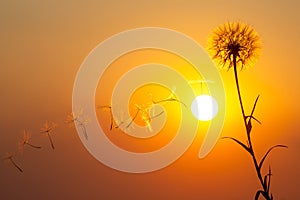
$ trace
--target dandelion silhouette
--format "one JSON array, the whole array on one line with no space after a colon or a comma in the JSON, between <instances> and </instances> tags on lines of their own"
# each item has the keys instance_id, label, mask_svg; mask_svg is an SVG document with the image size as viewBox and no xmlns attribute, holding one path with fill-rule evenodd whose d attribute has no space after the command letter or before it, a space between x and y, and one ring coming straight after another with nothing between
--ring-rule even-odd
<instances>
[{"instance_id":1,"label":"dandelion silhouette","mask_svg":"<svg viewBox=\"0 0 300 200\"><path fill-rule=\"evenodd\" d=\"M251 66L257 59L259 55L261 44L259 37L255 30L249 26L245 24L237 22L238 23L228 23L218 27L213 33L211 37L208 42L208 50L212 57L221 66L228 69L228 70L233 67L239 67L242 69L246 66Z\"/></svg>"},{"instance_id":2,"label":"dandelion silhouette","mask_svg":"<svg viewBox=\"0 0 300 200\"><path fill-rule=\"evenodd\" d=\"M70 124L68 125L74 126L75 123L77 123L80 128L81 126L81 128L86 139L87 141L88 139L88 135L86 129L86 123L88 123L88 119L83 118L82 113L83 112L81 109L78 113L74 113L74 112L69 114L67 117L67 119L65 121L66 124Z\"/></svg>"},{"instance_id":3,"label":"dandelion silhouette","mask_svg":"<svg viewBox=\"0 0 300 200\"><path fill-rule=\"evenodd\" d=\"M29 142L29 141L31 137L31 136L25 129L23 132L23 138L21 142L20 140L18 147L19 145L19 150L22 152L25 146L26 145L32 148L38 149L42 148L41 146L37 146L30 143Z\"/></svg>"},{"instance_id":4,"label":"dandelion silhouette","mask_svg":"<svg viewBox=\"0 0 300 200\"><path fill-rule=\"evenodd\" d=\"M223 139L231 139L237 143L245 150L249 153L252 158L256 173L262 188L256 192L255 200L258 200L261 194L266 200L273 200L273 196L270 191L271 173L271 167L269 167L269 172L263 177L261 172L264 161L272 150L279 147L288 147L284 145L276 145L270 148L259 162L256 156L253 148L251 139L252 123L252 119L261 124L261 122L253 116L259 97L259 95L256 99L250 115L245 115L245 112L242 100L239 83L237 69L239 67L243 70L243 67L252 65L258 57L260 48L260 40L258 35L252 27L239 22L235 23L228 23L217 28L213 33L208 44L208 50L213 59L220 65L230 70L233 67L238 96L243 119L246 131L247 139L247 144L244 143L232 137L223 137Z\"/></svg>"},{"instance_id":5,"label":"dandelion silhouette","mask_svg":"<svg viewBox=\"0 0 300 200\"><path fill-rule=\"evenodd\" d=\"M41 133L43 133L47 134L48 137L51 144L52 149L55 149L51 136L52 131L56 128L57 125L55 123L51 122L47 122L49 121L45 122L42 128L41 129Z\"/></svg>"},{"instance_id":6,"label":"dandelion silhouette","mask_svg":"<svg viewBox=\"0 0 300 200\"><path fill-rule=\"evenodd\" d=\"M13 157L17 154L7 153L6 154L2 159L2 160L7 161L8 161L13 164L13 166L21 172L23 172L22 168L16 164L16 163L13 158L15 158Z\"/></svg>"}]
</instances>

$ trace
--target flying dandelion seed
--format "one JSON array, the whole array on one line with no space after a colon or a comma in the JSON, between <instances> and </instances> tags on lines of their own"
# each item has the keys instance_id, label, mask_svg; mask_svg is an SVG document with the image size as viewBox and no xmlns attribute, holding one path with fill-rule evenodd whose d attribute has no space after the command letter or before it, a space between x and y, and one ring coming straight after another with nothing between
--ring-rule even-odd
<instances>
[{"instance_id":1,"label":"flying dandelion seed","mask_svg":"<svg viewBox=\"0 0 300 200\"><path fill-rule=\"evenodd\" d=\"M151 104L146 106L140 106L136 104L135 103L135 107L137 108L137 110L133 118L131 118L129 124L125 127L128 128L131 126L131 125L140 114L141 116L141 120L145 123L148 130L152 132L151 121L151 120L160 116L165 112L163 111L155 115L153 110L152 116L149 116L149 110L151 106Z\"/></svg>"},{"instance_id":2,"label":"flying dandelion seed","mask_svg":"<svg viewBox=\"0 0 300 200\"><path fill-rule=\"evenodd\" d=\"M185 107L187 107L185 103L184 103L178 99L173 96L175 96L174 93L176 89L175 87L171 92L171 94L166 98L161 100L155 101L152 99L152 103L154 104L158 104L170 102L177 102L181 104Z\"/></svg>"},{"instance_id":3,"label":"flying dandelion seed","mask_svg":"<svg viewBox=\"0 0 300 200\"><path fill-rule=\"evenodd\" d=\"M27 145L32 148L38 149L42 148L41 146L37 146L30 143L29 142L29 141L31 137L31 136L25 129L23 132L23 138L21 142L20 140L18 147L19 145L19 151L21 151L22 152L25 146L26 145Z\"/></svg>"},{"instance_id":4,"label":"flying dandelion seed","mask_svg":"<svg viewBox=\"0 0 300 200\"><path fill-rule=\"evenodd\" d=\"M153 131L151 124L151 120L160 116L165 112L163 111L162 111L159 113L155 115L154 116L154 112L153 111L152 116L149 116L149 108L146 110L142 110L142 114L141 114L142 116L141 117L143 121L146 125L146 126L150 132L154 132Z\"/></svg>"},{"instance_id":5,"label":"flying dandelion seed","mask_svg":"<svg viewBox=\"0 0 300 200\"><path fill-rule=\"evenodd\" d=\"M134 121L137 117L139 113L142 109L143 108L139 107L136 103L135 106L137 108L137 112L135 114L133 118L132 117L129 123L126 127L127 128L129 128Z\"/></svg>"},{"instance_id":6,"label":"flying dandelion seed","mask_svg":"<svg viewBox=\"0 0 300 200\"><path fill-rule=\"evenodd\" d=\"M3 159L1 160L8 161L13 164L13 166L21 172L23 172L22 168L16 164L16 163L13 158L14 158L15 154L10 153L6 153L6 155L2 158Z\"/></svg>"},{"instance_id":7,"label":"flying dandelion seed","mask_svg":"<svg viewBox=\"0 0 300 200\"><path fill-rule=\"evenodd\" d=\"M219 65L225 68L229 69L233 67L239 67L243 70L243 67L251 67L258 58L260 50L261 44L259 36L253 28L245 24L238 22L234 23L228 23L218 27L211 36L208 41L208 52L217 63Z\"/></svg>"},{"instance_id":8,"label":"flying dandelion seed","mask_svg":"<svg viewBox=\"0 0 300 200\"><path fill-rule=\"evenodd\" d=\"M65 123L71 125L69 126L74 126L76 122L78 126L81 127L83 133L87 141L88 139L88 135L86 129L86 124L90 121L82 116L83 111L81 109L78 113L74 113L74 112L69 114L67 117L67 120L66 118Z\"/></svg>"},{"instance_id":9,"label":"flying dandelion seed","mask_svg":"<svg viewBox=\"0 0 300 200\"><path fill-rule=\"evenodd\" d=\"M126 120L121 121L116 119L114 119L111 106L98 106L98 108L105 109L109 110L110 114L110 130L112 130L114 128L118 128L123 125L127 123L126 128L129 128L139 115L141 115L141 120L146 124L147 128L151 131L152 129L150 121L155 118L158 117L163 114L164 111L161 112L155 115L153 110L153 115L151 116L149 116L149 109L153 103L148 106L140 106L136 104L135 105L135 106L137 110L133 118L130 118Z\"/></svg>"},{"instance_id":10,"label":"flying dandelion seed","mask_svg":"<svg viewBox=\"0 0 300 200\"><path fill-rule=\"evenodd\" d=\"M120 120L115 120L113 116L112 109L112 107L110 106L98 106L98 108L106 110L109 110L110 116L110 130L112 130L114 128L118 128L126 122L123 121L117 122Z\"/></svg>"},{"instance_id":11,"label":"flying dandelion seed","mask_svg":"<svg viewBox=\"0 0 300 200\"><path fill-rule=\"evenodd\" d=\"M150 121L149 117L144 116L147 115L146 108L147 107L138 106L140 105L135 104L135 106L137 109L137 111L134 116L130 121L128 125L127 124L126 128L129 128L136 118L137 118L139 113L143 113L141 115L143 116L141 117L144 122L145 122L147 127L149 128L150 126Z\"/></svg>"},{"instance_id":12,"label":"flying dandelion seed","mask_svg":"<svg viewBox=\"0 0 300 200\"><path fill-rule=\"evenodd\" d=\"M42 128L41 129L41 133L43 133L47 134L48 137L51 144L52 149L55 149L51 136L52 131L57 127L57 124L56 124L52 122L47 122L49 121L45 122Z\"/></svg>"}]
</instances>

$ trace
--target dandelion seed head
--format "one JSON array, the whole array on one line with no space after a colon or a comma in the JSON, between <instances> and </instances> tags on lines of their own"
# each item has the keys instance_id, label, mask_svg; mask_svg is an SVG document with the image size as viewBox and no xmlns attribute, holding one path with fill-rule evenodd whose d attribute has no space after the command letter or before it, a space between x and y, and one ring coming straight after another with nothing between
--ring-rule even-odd
<instances>
[{"instance_id":1,"label":"dandelion seed head","mask_svg":"<svg viewBox=\"0 0 300 200\"><path fill-rule=\"evenodd\" d=\"M208 51L211 56L216 62L220 66L224 68L229 69L234 66L234 58L236 59L236 63L238 68L250 67L255 63L259 56L261 45L259 36L255 30L251 26L244 24L240 22L236 22L232 23L227 23L216 28L213 32L209 38L208 43Z\"/></svg>"}]
</instances>

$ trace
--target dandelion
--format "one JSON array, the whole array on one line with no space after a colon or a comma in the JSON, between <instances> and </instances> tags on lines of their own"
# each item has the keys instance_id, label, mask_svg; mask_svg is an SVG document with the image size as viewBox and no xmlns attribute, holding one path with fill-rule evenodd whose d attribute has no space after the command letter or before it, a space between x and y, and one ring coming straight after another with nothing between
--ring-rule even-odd
<instances>
[{"instance_id":1,"label":"dandelion","mask_svg":"<svg viewBox=\"0 0 300 200\"><path fill-rule=\"evenodd\" d=\"M263 189L256 191L255 200L258 200L261 194L266 200L272 200L273 196L270 192L271 168L269 168L269 173L263 177L261 172L264 161L269 154L274 148L283 147L288 147L284 145L276 145L270 148L269 149L259 163L254 151L251 139L252 123L252 119L261 124L259 120L254 117L254 112L259 98L259 94L256 99L250 115L246 115L242 101L238 77L237 69L239 66L242 70L244 66L250 66L258 57L260 46L260 40L258 35L253 28L242 23L228 23L217 28L213 33L209 41L208 51L216 62L223 67L230 69L233 67L237 91L242 114L247 136L247 142L246 144L232 137L223 137L234 141L238 144L251 155L256 172L261 185Z\"/></svg>"},{"instance_id":2,"label":"dandelion","mask_svg":"<svg viewBox=\"0 0 300 200\"><path fill-rule=\"evenodd\" d=\"M25 145L27 145L32 148L38 149L42 148L41 146L37 146L30 143L29 142L29 141L31 137L31 136L25 129L23 132L23 138L21 142L20 140L18 147L19 145L19 150L22 151Z\"/></svg>"},{"instance_id":3,"label":"dandelion","mask_svg":"<svg viewBox=\"0 0 300 200\"><path fill-rule=\"evenodd\" d=\"M208 44L208 50L213 59L215 59L219 65L228 69L233 67L235 68L239 66L242 70L244 66L253 64L258 58L261 44L259 36L253 28L245 24L238 22L234 23L228 23L218 27L213 33L210 38Z\"/></svg>"},{"instance_id":4,"label":"dandelion","mask_svg":"<svg viewBox=\"0 0 300 200\"><path fill-rule=\"evenodd\" d=\"M239 83L237 69L238 66L240 66L242 70L245 65L249 64L258 57L258 53L260 49L260 39L258 35L255 30L251 27L245 24L238 22L234 23L228 23L218 27L213 33L209 41L208 50L214 60L220 65L228 69L228 70L233 67L238 95L241 109L245 126L247 127L247 121L242 101Z\"/></svg>"},{"instance_id":5,"label":"dandelion","mask_svg":"<svg viewBox=\"0 0 300 200\"><path fill-rule=\"evenodd\" d=\"M6 161L6 160L13 164L13 166L21 172L23 172L22 168L16 164L16 163L13 158L15 158L13 157L17 154L7 153L6 154L2 159L2 160Z\"/></svg>"},{"instance_id":6,"label":"dandelion","mask_svg":"<svg viewBox=\"0 0 300 200\"><path fill-rule=\"evenodd\" d=\"M57 124L56 124L52 122L47 122L49 121L45 122L42 128L41 129L41 133L43 133L47 134L48 137L51 144L52 149L55 149L51 136L52 131L57 127Z\"/></svg>"},{"instance_id":7,"label":"dandelion","mask_svg":"<svg viewBox=\"0 0 300 200\"><path fill-rule=\"evenodd\" d=\"M76 122L78 126L81 127L81 128L86 139L88 140L88 135L86 130L86 126L85 126L89 121L89 120L85 118L84 119L82 115L83 111L81 110L80 109L78 113L71 113L68 115L66 121L65 119L65 123L71 125L69 126L74 126L74 125Z\"/></svg>"}]
</instances>

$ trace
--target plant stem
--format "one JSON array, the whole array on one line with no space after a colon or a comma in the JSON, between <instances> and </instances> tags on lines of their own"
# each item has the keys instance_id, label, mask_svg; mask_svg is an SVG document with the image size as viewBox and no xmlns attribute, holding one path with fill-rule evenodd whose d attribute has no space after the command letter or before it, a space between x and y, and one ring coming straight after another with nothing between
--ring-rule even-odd
<instances>
[{"instance_id":1,"label":"plant stem","mask_svg":"<svg viewBox=\"0 0 300 200\"><path fill-rule=\"evenodd\" d=\"M236 84L237 89L238 93L239 100L242 113L243 117L244 124L246 128L246 132L247 130L247 124L246 120L245 113L242 101L240 90L238 76L237 71L236 60L236 56L233 57L234 67L234 72Z\"/></svg>"},{"instance_id":2,"label":"plant stem","mask_svg":"<svg viewBox=\"0 0 300 200\"><path fill-rule=\"evenodd\" d=\"M244 124L246 129L248 143L250 151L250 153L252 157L256 172L260 182L265 192L267 191L267 189L264 184L260 169L258 165L257 159L254 152L251 140L251 136L250 135L251 129L247 129L247 124L246 117L242 101L240 89L239 84L237 69L236 59L236 55L233 56L234 72L235 78L238 95L241 109L243 117ZM268 199L266 200L271 200L268 193L267 192L268 196L264 198ZM249 120L251 120L250 118Z\"/></svg>"}]
</instances>

